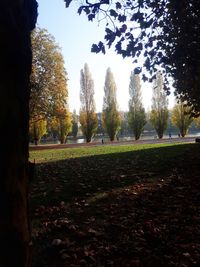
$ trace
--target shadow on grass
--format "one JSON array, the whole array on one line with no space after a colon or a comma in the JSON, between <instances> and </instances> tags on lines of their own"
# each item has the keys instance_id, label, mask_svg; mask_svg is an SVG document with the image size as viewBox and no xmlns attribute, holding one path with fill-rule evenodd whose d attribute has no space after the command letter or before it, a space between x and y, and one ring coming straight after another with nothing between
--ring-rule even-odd
<instances>
[{"instance_id":1,"label":"shadow on grass","mask_svg":"<svg viewBox=\"0 0 200 267\"><path fill-rule=\"evenodd\" d=\"M40 219L34 241L37 246L34 253L38 255L35 258L34 267L43 266L135 266L145 267L156 266L197 266L200 259L199 248L199 227L200 219L199 214L200 182L199 178L200 174L199 165L200 153L198 144L167 147L132 152L73 159L63 161L40 164L37 183L41 186L37 189L43 193L42 186L46 190L46 194L43 198L38 195L41 204L53 204L58 206L39 209L33 217ZM50 244L55 238L62 242L57 245ZM38 193L33 191L33 201L35 201ZM58 204L63 200L67 204ZM40 185L43 178L45 183Z\"/></svg>"},{"instance_id":2,"label":"shadow on grass","mask_svg":"<svg viewBox=\"0 0 200 267\"><path fill-rule=\"evenodd\" d=\"M103 194L108 191L132 185L139 181L154 180L155 176L160 176L176 172L179 168L179 172L187 168L188 163L190 162L194 153L198 153L199 149L198 144L185 144L169 147L165 147L146 149L131 152L117 153L78 158L73 158L57 161L37 164L37 176L32 186L32 206L39 205L50 205L55 204L61 201L69 202L77 198L80 198L96 196Z\"/></svg>"}]
</instances>

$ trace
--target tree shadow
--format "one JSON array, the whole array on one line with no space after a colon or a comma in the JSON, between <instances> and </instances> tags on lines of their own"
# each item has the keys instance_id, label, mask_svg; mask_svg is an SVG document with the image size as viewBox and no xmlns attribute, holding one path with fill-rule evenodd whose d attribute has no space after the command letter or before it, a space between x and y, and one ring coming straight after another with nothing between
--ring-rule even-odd
<instances>
[{"instance_id":1,"label":"tree shadow","mask_svg":"<svg viewBox=\"0 0 200 267\"><path fill-rule=\"evenodd\" d=\"M198 151L196 144L179 145L171 147L150 148L137 151L119 153L115 153L78 158L73 158L57 161L37 164L37 175L35 180L32 185L32 205L36 202L39 204L54 204L58 201L65 201L69 202L77 198L84 197L91 197L92 195L99 194L118 188L122 188L143 180L153 180L157 175L164 174L169 174L176 171L177 167L179 171L184 168L187 163L189 157L191 158L194 150Z\"/></svg>"},{"instance_id":2,"label":"tree shadow","mask_svg":"<svg viewBox=\"0 0 200 267\"><path fill-rule=\"evenodd\" d=\"M131 152L72 159L40 165L42 178L38 173L38 183L43 179L50 187L48 201L39 197L44 207L36 208L37 200L34 204L37 211L33 215L33 219L39 223L34 226L34 240L37 246L36 251L39 256L34 266L46 266L38 265L40 261L47 266L172 266L180 266L184 264L188 266L196 266L199 261L199 246L197 242L198 226L200 220L198 203L200 195L199 166L200 153L198 145L180 145L176 147L165 147ZM51 245L52 239L60 239L61 243L57 245ZM66 179L70 180L56 191L58 186ZM50 168L47 176L42 172Z\"/></svg>"}]
</instances>

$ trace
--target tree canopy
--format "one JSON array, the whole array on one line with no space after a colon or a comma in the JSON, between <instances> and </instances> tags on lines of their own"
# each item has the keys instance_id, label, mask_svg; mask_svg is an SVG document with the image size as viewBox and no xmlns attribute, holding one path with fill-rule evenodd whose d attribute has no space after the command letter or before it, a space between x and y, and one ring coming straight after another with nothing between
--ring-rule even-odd
<instances>
[{"instance_id":1,"label":"tree canopy","mask_svg":"<svg viewBox=\"0 0 200 267\"><path fill-rule=\"evenodd\" d=\"M73 110L72 117L72 129L71 134L72 134L74 138L76 138L78 133L78 115L76 114L76 110Z\"/></svg>"},{"instance_id":2,"label":"tree canopy","mask_svg":"<svg viewBox=\"0 0 200 267\"><path fill-rule=\"evenodd\" d=\"M47 134L47 121L41 116L36 117L38 118L34 117L34 119L30 120L29 125L29 130L30 140L34 141L35 145L38 145L43 135Z\"/></svg>"},{"instance_id":3,"label":"tree canopy","mask_svg":"<svg viewBox=\"0 0 200 267\"><path fill-rule=\"evenodd\" d=\"M30 117L32 118L40 116L46 117L55 115L56 111L61 108L64 108L67 102L68 91L67 84L67 74L64 65L64 61L59 47L56 43L54 37L50 34L44 29L36 28L32 34L32 45L33 55L32 72L30 82L31 95L30 100Z\"/></svg>"},{"instance_id":4,"label":"tree canopy","mask_svg":"<svg viewBox=\"0 0 200 267\"><path fill-rule=\"evenodd\" d=\"M172 122L179 130L182 137L184 137L187 133L193 121L193 118L192 118L190 113L191 111L190 107L187 106L187 103L177 103L174 107L172 111Z\"/></svg>"},{"instance_id":5,"label":"tree canopy","mask_svg":"<svg viewBox=\"0 0 200 267\"><path fill-rule=\"evenodd\" d=\"M200 41L200 19L199 21L200 6L198 0L164 0L160 1L154 0L128 0L124 1L120 0L111 1L107 0L100 0L96 1L84 1L78 10L79 15L83 12L88 16L88 20L93 21L96 17L99 21L103 19L106 20L105 35L104 40L92 46L92 51L97 53L100 52L106 53L106 47L114 46L117 53L125 57L132 57L134 62L139 64L135 70L136 73L143 71L143 79L151 81L155 76L158 69L162 68L164 72L165 88L169 94L170 88L170 79L172 78L176 96L182 100L187 102L193 109L193 115L198 115L200 112L200 96L199 92L200 82L200 66L199 62L200 56L200 51L199 47ZM145 60L142 66L138 63L138 58L141 54ZM67 8L72 0L65 0ZM148 71L148 76L144 70Z\"/></svg>"},{"instance_id":6,"label":"tree canopy","mask_svg":"<svg viewBox=\"0 0 200 267\"><path fill-rule=\"evenodd\" d=\"M71 131L72 127L71 116L70 112L66 109L65 108L63 109L64 108L57 110L56 115L50 121L50 126L51 130L55 136L56 135L57 135L59 139L61 144L65 143L66 142L66 138L69 132Z\"/></svg>"}]
</instances>

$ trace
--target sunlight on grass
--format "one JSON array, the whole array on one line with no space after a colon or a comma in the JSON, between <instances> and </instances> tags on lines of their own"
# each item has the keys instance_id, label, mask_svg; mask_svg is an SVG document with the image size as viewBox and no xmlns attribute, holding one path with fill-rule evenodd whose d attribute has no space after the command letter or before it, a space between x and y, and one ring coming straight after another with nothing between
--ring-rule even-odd
<instances>
[{"instance_id":1,"label":"sunlight on grass","mask_svg":"<svg viewBox=\"0 0 200 267\"><path fill-rule=\"evenodd\" d=\"M36 162L44 162L62 160L70 158L89 157L87 156L101 155L119 153L129 152L133 151L144 150L148 149L165 147L180 146L184 144L176 143L174 144L156 144L134 145L121 145L117 146L87 147L72 148L58 149L51 149L36 151L30 151L30 160L36 159Z\"/></svg>"}]
</instances>

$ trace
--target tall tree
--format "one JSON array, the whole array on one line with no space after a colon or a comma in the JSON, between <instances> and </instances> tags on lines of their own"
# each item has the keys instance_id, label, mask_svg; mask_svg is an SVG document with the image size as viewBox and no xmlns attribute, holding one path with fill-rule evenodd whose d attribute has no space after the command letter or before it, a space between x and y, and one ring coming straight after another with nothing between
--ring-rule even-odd
<instances>
[{"instance_id":1,"label":"tall tree","mask_svg":"<svg viewBox=\"0 0 200 267\"><path fill-rule=\"evenodd\" d=\"M161 72L158 72L155 79L153 87L152 107L152 109L150 115L150 121L151 123L155 129L159 138L162 138L165 130L167 129L168 117L168 110L167 105L168 107L168 102L166 93L163 88L163 78Z\"/></svg>"},{"instance_id":2,"label":"tall tree","mask_svg":"<svg viewBox=\"0 0 200 267\"><path fill-rule=\"evenodd\" d=\"M116 93L117 91L117 87L114 78L113 73L112 73L110 68L108 68L106 73L104 89L105 97L104 95L103 106L103 110L102 114L103 122L104 127L109 136L109 137L112 142L115 138L120 128L121 118L120 120L120 115L118 109Z\"/></svg>"},{"instance_id":3,"label":"tall tree","mask_svg":"<svg viewBox=\"0 0 200 267\"><path fill-rule=\"evenodd\" d=\"M193 119L191 116L191 108L186 105L186 103L185 103L179 102L181 103L176 104L173 109L172 112L172 119L171 119L173 124L178 128L182 137L183 137L187 134L188 130L191 125L193 121Z\"/></svg>"},{"instance_id":4,"label":"tall tree","mask_svg":"<svg viewBox=\"0 0 200 267\"><path fill-rule=\"evenodd\" d=\"M130 98L129 103L129 112L128 116L129 126L133 131L135 138L135 140L138 140L140 138L142 131L143 133L144 126L146 123L146 119L145 110L142 103L142 99L141 86L140 79L139 75L134 73L134 71L132 71L130 76L129 91Z\"/></svg>"},{"instance_id":5,"label":"tall tree","mask_svg":"<svg viewBox=\"0 0 200 267\"><path fill-rule=\"evenodd\" d=\"M133 1L126 1L120 0L112 1L112 4L108 1L99 0L94 2L85 1L78 10L79 14L83 11L88 16L88 20L92 20L96 17L100 18L100 12L107 21L106 25L104 41L92 46L92 51L97 53L106 51L106 46L110 47L114 44L116 52L124 57L132 57L138 65L137 71L141 72L143 68L147 70L150 76L144 74L143 79L151 79L152 75L155 76L158 66L162 67L165 71L165 88L169 91L170 87L168 81L172 77L174 82L173 85L175 89L177 96L190 105L195 113L200 113L200 96L199 92L200 78L200 69L199 65L200 51L199 47L200 41L200 19L199 21L200 6L198 0L185 0L181 1L177 0L159 1L156 0L146 1L137 0ZM146 62L142 66L136 59L142 54ZM65 0L68 6L71 0Z\"/></svg>"},{"instance_id":6,"label":"tall tree","mask_svg":"<svg viewBox=\"0 0 200 267\"><path fill-rule=\"evenodd\" d=\"M36 117L36 121L38 116L42 116L45 118L55 115L57 109L64 108L66 104L67 100L68 93L67 82L67 74L64 65L64 61L59 47L56 43L54 37L50 34L44 29L37 28L33 31L32 36L33 61L30 87L31 91L30 106L30 116L32 120Z\"/></svg>"},{"instance_id":7,"label":"tall tree","mask_svg":"<svg viewBox=\"0 0 200 267\"><path fill-rule=\"evenodd\" d=\"M86 142L90 142L92 138L96 131L98 125L97 116L95 112L94 90L94 82L93 80L87 64L85 64L83 69L81 71L80 76L81 74L80 81L80 88L81 86L80 93L81 108L80 111L80 119L81 128L83 133L86 138Z\"/></svg>"},{"instance_id":8,"label":"tall tree","mask_svg":"<svg viewBox=\"0 0 200 267\"><path fill-rule=\"evenodd\" d=\"M35 0L20 0L12 1L2 0L0 6L1 6L0 25L1 32L0 53L0 86L1 94L0 117L1 126L0 137L1 176L0 183L0 238L1 242L0 257L0 266L16 266L25 267L29 266L30 258L31 240L28 205L28 183L29 178L28 147L29 140L28 136L29 126L29 78L31 70L31 63L32 62L30 33L35 26L37 15L37 4Z\"/></svg>"}]
</instances>

